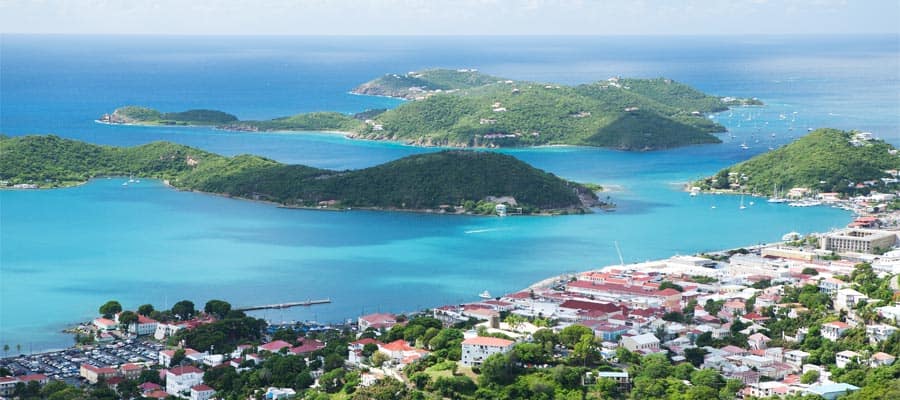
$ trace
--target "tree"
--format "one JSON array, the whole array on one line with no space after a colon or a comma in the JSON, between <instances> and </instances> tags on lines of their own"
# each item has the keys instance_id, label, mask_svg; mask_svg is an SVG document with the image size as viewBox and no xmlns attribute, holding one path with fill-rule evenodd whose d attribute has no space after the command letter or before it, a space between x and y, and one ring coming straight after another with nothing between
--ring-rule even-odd
<instances>
[{"instance_id":1,"label":"tree","mask_svg":"<svg viewBox=\"0 0 900 400\"><path fill-rule=\"evenodd\" d=\"M4 356L8 356L8 353L10 349L10 346L8 344L4 344L3 348L4 354L5 352Z\"/></svg>"},{"instance_id":2,"label":"tree","mask_svg":"<svg viewBox=\"0 0 900 400\"><path fill-rule=\"evenodd\" d=\"M818 270L814 268L810 267L806 267L800 272L805 275L810 275L814 276L819 274Z\"/></svg>"},{"instance_id":3,"label":"tree","mask_svg":"<svg viewBox=\"0 0 900 400\"><path fill-rule=\"evenodd\" d=\"M99 313L103 315L104 318L112 318L114 314L118 313L122 311L122 306L118 301L114 300L110 300L104 304L99 308Z\"/></svg>"},{"instance_id":4,"label":"tree","mask_svg":"<svg viewBox=\"0 0 900 400\"><path fill-rule=\"evenodd\" d=\"M820 375L819 371L815 370L811 370L804 373L801 377L801 383L806 384L810 384L814 383L818 381L820 377Z\"/></svg>"},{"instance_id":5,"label":"tree","mask_svg":"<svg viewBox=\"0 0 900 400\"><path fill-rule=\"evenodd\" d=\"M383 352L377 351L369 358L370 364L376 367L380 367L386 362L390 360L389 356Z\"/></svg>"},{"instance_id":6,"label":"tree","mask_svg":"<svg viewBox=\"0 0 900 400\"><path fill-rule=\"evenodd\" d=\"M685 357L693 366L698 367L704 362L704 357L708 352L701 347L695 347L691 348L685 349Z\"/></svg>"},{"instance_id":7,"label":"tree","mask_svg":"<svg viewBox=\"0 0 900 400\"><path fill-rule=\"evenodd\" d=\"M480 380L482 386L493 385L503 386L512 383L516 376L517 371L515 365L506 354L498 353L485 358L480 368L481 372Z\"/></svg>"},{"instance_id":8,"label":"tree","mask_svg":"<svg viewBox=\"0 0 900 400\"><path fill-rule=\"evenodd\" d=\"M170 366L176 366L180 364L185 358L185 350L183 349L177 349L174 353L170 361Z\"/></svg>"},{"instance_id":9,"label":"tree","mask_svg":"<svg viewBox=\"0 0 900 400\"><path fill-rule=\"evenodd\" d=\"M573 348L576 344L580 342L582 337L585 335L594 336L593 330L585 326L576 324L565 327L559 332L559 342L563 345L569 348Z\"/></svg>"},{"instance_id":10,"label":"tree","mask_svg":"<svg viewBox=\"0 0 900 400\"><path fill-rule=\"evenodd\" d=\"M127 378L116 386L116 390L120 398L125 399L137 398L141 397L141 393L136 382Z\"/></svg>"},{"instance_id":11,"label":"tree","mask_svg":"<svg viewBox=\"0 0 900 400\"><path fill-rule=\"evenodd\" d=\"M129 325L134 324L132 323L137 323L139 319L137 314L131 311L123 311L119 316L119 324L127 329Z\"/></svg>"},{"instance_id":12,"label":"tree","mask_svg":"<svg viewBox=\"0 0 900 400\"><path fill-rule=\"evenodd\" d=\"M137 310L137 314L149 317L155 310L152 304L144 304L140 306L139 306Z\"/></svg>"},{"instance_id":13,"label":"tree","mask_svg":"<svg viewBox=\"0 0 900 400\"><path fill-rule=\"evenodd\" d=\"M721 310L724 305L724 301L721 300L717 301L713 301L712 299L708 299L704 305L704 310L710 314L714 316L718 314Z\"/></svg>"},{"instance_id":14,"label":"tree","mask_svg":"<svg viewBox=\"0 0 900 400\"><path fill-rule=\"evenodd\" d=\"M172 313L182 320L186 320L192 318L196 312L195 308L194 303L188 300L183 300L176 303L173 306L171 310Z\"/></svg>"},{"instance_id":15,"label":"tree","mask_svg":"<svg viewBox=\"0 0 900 400\"><path fill-rule=\"evenodd\" d=\"M662 281L657 289L662 290L669 288L671 288L679 292L683 292L684 291L683 287L674 283L670 281Z\"/></svg>"},{"instance_id":16,"label":"tree","mask_svg":"<svg viewBox=\"0 0 900 400\"><path fill-rule=\"evenodd\" d=\"M575 345L571 356L573 360L580 362L582 366L584 366L593 361L596 351L593 341L593 335L583 335L577 344Z\"/></svg>"},{"instance_id":17,"label":"tree","mask_svg":"<svg viewBox=\"0 0 900 400\"><path fill-rule=\"evenodd\" d=\"M214 315L218 318L224 318L228 314L232 307L230 303L220 300L209 300L204 307L204 311L208 314Z\"/></svg>"}]
</instances>

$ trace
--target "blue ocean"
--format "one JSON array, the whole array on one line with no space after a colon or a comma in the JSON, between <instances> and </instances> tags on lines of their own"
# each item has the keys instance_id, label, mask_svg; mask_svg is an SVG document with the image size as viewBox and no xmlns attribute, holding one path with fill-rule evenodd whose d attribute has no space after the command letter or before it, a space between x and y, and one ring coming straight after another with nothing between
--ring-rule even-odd
<instances>
[{"instance_id":1,"label":"blue ocean","mask_svg":"<svg viewBox=\"0 0 900 400\"><path fill-rule=\"evenodd\" d=\"M252 153L287 162L336 169L362 168L433 149L348 139L329 133L239 133L200 128L107 126L93 120L121 105L144 105L167 111L201 108L221 109L245 119L271 118L301 112L331 110L349 113L396 106L399 100L348 94L350 88L382 74L435 67L470 68L514 79L576 84L613 77L668 77L717 95L761 98L767 106L739 108L712 116L730 129L720 144L642 153L575 147L500 150L565 178L605 185L618 210L583 216L512 218L447 216L362 211L332 212L281 209L270 205L172 190L150 179L123 188L121 178L100 179L75 188L38 191L0 191L0 342L32 351L64 347L73 342L61 329L92 317L103 302L115 298L131 309L147 302L163 308L185 298L200 304L216 297L240 306L323 298L333 299L330 305L258 313L271 321L303 320L340 321L374 311L402 312L472 300L484 289L496 294L517 290L545 277L618 263L617 242L626 263L779 240L783 233L821 231L845 225L852 215L832 207L793 208L748 198L754 205L739 211L740 198L710 195L689 198L680 185L798 138L814 127L868 130L891 143L900 144L900 40L897 36L605 37L311 37L33 36L0 36L0 132L7 135L52 134L100 144L130 146L164 139L228 155Z\"/></svg>"}]
</instances>

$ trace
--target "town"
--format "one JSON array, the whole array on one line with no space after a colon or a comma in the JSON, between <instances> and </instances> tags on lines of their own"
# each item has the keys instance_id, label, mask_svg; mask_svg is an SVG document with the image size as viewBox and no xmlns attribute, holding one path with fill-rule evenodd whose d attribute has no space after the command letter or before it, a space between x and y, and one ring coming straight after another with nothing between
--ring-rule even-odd
<instances>
[{"instance_id":1,"label":"town","mask_svg":"<svg viewBox=\"0 0 900 400\"><path fill-rule=\"evenodd\" d=\"M186 299L161 312L146 304L130 312L113 300L99 307L100 316L78 328L76 347L56 352L5 357L1 360L0 396L16 399L47 395L48 391L80 393L88 389L94 398L188 398L194 400L222 398L324 398L338 394L346 398L416 398L415 393L454 398L483 398L508 390L525 390L519 396L532 397L542 393L575 393L577 398L664 398L668 389L715 398L760 398L790 396L831 399L897 381L900 351L900 299L898 234L895 213L887 212L858 217L845 229L805 236L790 232L778 243L634 264L622 264L546 280L524 290L495 297L484 293L478 302L448 305L405 315L383 313L360 316L355 322L337 326L302 323L278 325L249 317L223 300L210 300L201 311ZM378 397L378 393L403 393L397 396Z\"/></svg>"}]
</instances>

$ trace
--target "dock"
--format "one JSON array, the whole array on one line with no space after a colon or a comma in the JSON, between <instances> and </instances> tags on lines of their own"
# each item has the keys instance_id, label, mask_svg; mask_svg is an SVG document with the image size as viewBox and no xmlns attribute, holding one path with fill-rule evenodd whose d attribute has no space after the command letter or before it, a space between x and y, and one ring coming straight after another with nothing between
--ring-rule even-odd
<instances>
[{"instance_id":1,"label":"dock","mask_svg":"<svg viewBox=\"0 0 900 400\"><path fill-rule=\"evenodd\" d=\"M327 299L310 300L273 304L254 306L235 308L235 310L240 311L250 311L270 309L282 309L303 306L309 306L332 303L330 299L326 298Z\"/></svg>"}]
</instances>

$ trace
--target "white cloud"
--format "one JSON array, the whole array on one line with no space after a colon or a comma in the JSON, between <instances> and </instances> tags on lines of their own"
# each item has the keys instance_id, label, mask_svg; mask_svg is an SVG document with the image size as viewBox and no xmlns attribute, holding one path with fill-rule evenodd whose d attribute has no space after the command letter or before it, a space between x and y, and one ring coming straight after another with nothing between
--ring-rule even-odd
<instances>
[{"instance_id":1,"label":"white cloud","mask_svg":"<svg viewBox=\"0 0 900 400\"><path fill-rule=\"evenodd\" d=\"M547 34L653 34L840 33L899 32L900 2L893 0L854 1L836 0L733 0L727 1L709 0L607 1L573 0L192 0L0 0L0 28L3 32L40 33L271 34L322 34L326 35L403 34L422 35Z\"/></svg>"}]
</instances>

